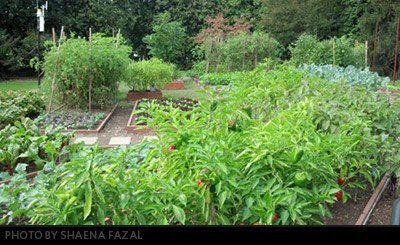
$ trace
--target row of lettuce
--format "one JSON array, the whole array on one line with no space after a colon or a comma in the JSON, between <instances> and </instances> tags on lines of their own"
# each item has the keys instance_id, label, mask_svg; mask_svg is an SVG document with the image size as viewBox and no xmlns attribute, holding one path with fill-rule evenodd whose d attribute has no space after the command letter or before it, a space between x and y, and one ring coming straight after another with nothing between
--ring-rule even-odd
<instances>
[{"instance_id":1,"label":"row of lettuce","mask_svg":"<svg viewBox=\"0 0 400 245\"><path fill-rule=\"evenodd\" d=\"M235 74L228 90L216 90L210 88L209 93L193 111L180 111L171 107L163 108L149 102L146 109L150 116L146 124L156 129L158 139L150 143L146 141L133 147L109 150L67 143L70 136L62 136L57 132L49 132L43 137L30 119L5 128L0 132L0 161L14 168L15 174L3 173L2 178L11 180L9 185L0 185L0 213L2 223L45 224L312 224L323 223L330 215L329 208L336 202L346 202L352 189L360 189L370 185L374 186L384 172L389 171L399 175L399 129L400 102L388 94L378 93L364 86L356 86L346 83L323 80L300 69L284 65L267 72L263 69ZM25 178L26 170L33 164L44 170L35 179L33 183ZM34 153L39 153L39 158L28 158Z\"/></svg>"}]
</instances>

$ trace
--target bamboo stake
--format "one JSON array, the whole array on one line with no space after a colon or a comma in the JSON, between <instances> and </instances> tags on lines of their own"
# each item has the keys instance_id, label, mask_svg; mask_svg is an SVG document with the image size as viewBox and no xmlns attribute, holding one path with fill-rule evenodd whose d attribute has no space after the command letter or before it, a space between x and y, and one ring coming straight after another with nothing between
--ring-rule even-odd
<instances>
[{"instance_id":1,"label":"bamboo stake","mask_svg":"<svg viewBox=\"0 0 400 245\"><path fill-rule=\"evenodd\" d=\"M55 29L53 26L52 30L53 44L55 47L56 45L56 36Z\"/></svg>"},{"instance_id":2,"label":"bamboo stake","mask_svg":"<svg viewBox=\"0 0 400 245\"><path fill-rule=\"evenodd\" d=\"M91 115L92 111L92 85L93 75L91 70L90 68L89 75L89 112ZM89 28L89 39L90 51L90 55L89 59L91 60L92 56L92 30L93 29Z\"/></svg>"},{"instance_id":3,"label":"bamboo stake","mask_svg":"<svg viewBox=\"0 0 400 245\"><path fill-rule=\"evenodd\" d=\"M333 42L333 66L336 66L336 41L334 37Z\"/></svg>"},{"instance_id":4,"label":"bamboo stake","mask_svg":"<svg viewBox=\"0 0 400 245\"><path fill-rule=\"evenodd\" d=\"M118 29L117 38L116 43L116 47L120 46L119 45L120 35L120 29Z\"/></svg>"},{"instance_id":5,"label":"bamboo stake","mask_svg":"<svg viewBox=\"0 0 400 245\"><path fill-rule=\"evenodd\" d=\"M398 20L397 26L396 37L394 53L394 62L393 75L392 79L393 81L397 80L398 66L398 46L400 34L400 17Z\"/></svg>"},{"instance_id":6,"label":"bamboo stake","mask_svg":"<svg viewBox=\"0 0 400 245\"><path fill-rule=\"evenodd\" d=\"M56 65L52 80L51 87L51 91L49 103L48 108L48 113L50 112L52 107L52 103L54 92L55 82L57 74L58 66L59 66L60 50L61 42L63 38L64 30L64 26L62 26L61 29L59 43L57 49L57 56Z\"/></svg>"}]
</instances>

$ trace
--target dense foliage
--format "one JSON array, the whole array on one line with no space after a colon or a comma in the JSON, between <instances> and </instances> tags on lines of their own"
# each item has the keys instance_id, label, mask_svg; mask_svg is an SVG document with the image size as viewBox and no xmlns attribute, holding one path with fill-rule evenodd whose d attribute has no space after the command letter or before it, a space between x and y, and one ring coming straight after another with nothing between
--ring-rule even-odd
<instances>
[{"instance_id":1,"label":"dense foliage","mask_svg":"<svg viewBox=\"0 0 400 245\"><path fill-rule=\"evenodd\" d=\"M13 174L15 169L18 164L26 164L30 170L42 170L47 163L51 162L54 164L58 163L61 155L66 153L63 149L69 142L71 135L67 134L60 134L60 130L49 130L42 134L35 122L30 119L26 118L20 121L16 121L13 125L9 125L0 131L0 163L1 171L5 171L7 172L1 173L0 180L4 180L9 178L9 175Z\"/></svg>"},{"instance_id":2,"label":"dense foliage","mask_svg":"<svg viewBox=\"0 0 400 245\"><path fill-rule=\"evenodd\" d=\"M60 103L73 108L88 108L89 100L89 94L91 94L91 100L94 107L102 108L114 102L118 89L118 83L121 79L124 73L126 66L130 63L129 55L132 49L125 45L121 37L105 37L101 34L94 34L91 41L78 37L72 37L64 40L59 48L55 46L46 54L44 66L46 91L50 95L53 88L54 90L54 97Z\"/></svg>"},{"instance_id":3,"label":"dense foliage","mask_svg":"<svg viewBox=\"0 0 400 245\"><path fill-rule=\"evenodd\" d=\"M161 60L156 58L153 58L149 60L144 60L137 62L132 62L128 67L124 76L124 82L130 87L132 91L145 91L161 89L166 84L172 81L174 74L174 70L175 68L172 64L166 63Z\"/></svg>"},{"instance_id":4,"label":"dense foliage","mask_svg":"<svg viewBox=\"0 0 400 245\"><path fill-rule=\"evenodd\" d=\"M334 81L338 82L342 81L348 83L352 85L360 85L364 86L368 88L385 88L389 83L391 78L385 77L380 77L376 72L372 72L367 69L356 68L353 66L349 66L345 68L329 65L302 65L301 69L306 71L311 74L330 81Z\"/></svg>"},{"instance_id":5,"label":"dense foliage","mask_svg":"<svg viewBox=\"0 0 400 245\"><path fill-rule=\"evenodd\" d=\"M330 64L346 67L350 65L358 67L365 67L364 51L364 45L358 43L344 36L340 38L334 38L327 40L321 41L320 42L316 36L304 34L297 40L293 47L290 48L291 56L291 61L294 65L311 64L317 64L321 65Z\"/></svg>"},{"instance_id":6,"label":"dense foliage","mask_svg":"<svg viewBox=\"0 0 400 245\"><path fill-rule=\"evenodd\" d=\"M167 13L158 15L153 26L153 33L147 36L142 40L146 43L149 50L149 54L162 60L166 62L178 64L185 64L185 54L188 50L188 37L185 29L180 22L175 21L171 21L171 16Z\"/></svg>"},{"instance_id":7,"label":"dense foliage","mask_svg":"<svg viewBox=\"0 0 400 245\"><path fill-rule=\"evenodd\" d=\"M68 32L74 32L81 36L87 36L89 28L109 35L116 34L119 28L141 58L146 57L148 52L147 46L143 41L144 36L151 35L155 17L160 14L167 12L171 14L171 21L181 22L189 37L195 37L202 29L207 28L206 16L216 16L221 12L231 25L238 18L246 19L257 30L268 32L286 48L293 44L301 34L306 33L317 35L319 39L328 39L345 35L353 37L361 43L369 40L369 65L382 75L390 75L393 70L393 52L397 21L400 12L400 8L397 0L338 0L334 1L318 0L306 0L300 1L284 0L280 1L270 0L231 0L219 1L211 0L191 1L175 0L133 1L119 0L107 1L91 0L76 2L53 0L49 2L49 10L46 14L46 33L51 35L51 27L55 27L58 32L63 25ZM17 56L7 67L3 67L6 73L15 72L25 66L20 66L17 60L27 60L18 56L27 54L18 50L24 46L22 41L36 31L35 11L36 1L32 0L21 1L3 0L0 4L0 13L4 16L0 20L0 28L6 31L8 35L7 42L0 42L0 44L15 43L13 53ZM372 65L375 34L376 26L379 36L376 51L376 64ZM182 65L194 61L192 53L186 51L185 58L178 63ZM285 58L291 58L286 49ZM43 4L45 0L40 0L38 4ZM189 40L186 46L192 46Z\"/></svg>"},{"instance_id":8,"label":"dense foliage","mask_svg":"<svg viewBox=\"0 0 400 245\"><path fill-rule=\"evenodd\" d=\"M5 127L7 125L12 124L17 120L18 120L22 117L36 118L44 109L45 107L45 100L44 95L37 91L22 92L10 91L6 92L0 92L0 129Z\"/></svg>"},{"instance_id":9,"label":"dense foliage","mask_svg":"<svg viewBox=\"0 0 400 245\"><path fill-rule=\"evenodd\" d=\"M42 224L241 224L314 224L322 222L329 214L329 206L336 202L345 202L349 197L349 190L374 185L384 171L389 169L398 171L399 154L398 129L400 102L386 95L369 90L365 87L326 81L295 68L286 66L279 66L268 72L263 69L242 73L232 80L229 91L215 91L211 88L209 96L191 110L183 110L167 105L165 110L156 103L148 103L145 110L150 116L146 123L155 129L159 138L150 144L145 142L128 149L103 150L96 147L71 146L69 161L55 168L47 175L41 174L36 178L34 187L28 190L24 181L16 175L13 181L25 191L14 193L11 186L0 186L1 202L14 213L22 214L25 223ZM3 222L18 222L6 215Z\"/></svg>"}]
</instances>

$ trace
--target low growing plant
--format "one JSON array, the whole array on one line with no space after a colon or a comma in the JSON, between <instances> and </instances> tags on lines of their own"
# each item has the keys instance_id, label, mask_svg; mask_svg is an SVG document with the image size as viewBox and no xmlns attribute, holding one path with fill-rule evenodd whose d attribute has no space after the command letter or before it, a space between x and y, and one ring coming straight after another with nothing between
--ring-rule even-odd
<instances>
[{"instance_id":1,"label":"low growing plant","mask_svg":"<svg viewBox=\"0 0 400 245\"><path fill-rule=\"evenodd\" d=\"M21 117L28 117L33 119L39 115L45 108L45 99L42 93L35 91L22 92L18 91L9 91L5 92L0 92L0 129L1 129L10 124L13 124L16 120L20 120Z\"/></svg>"}]
</instances>

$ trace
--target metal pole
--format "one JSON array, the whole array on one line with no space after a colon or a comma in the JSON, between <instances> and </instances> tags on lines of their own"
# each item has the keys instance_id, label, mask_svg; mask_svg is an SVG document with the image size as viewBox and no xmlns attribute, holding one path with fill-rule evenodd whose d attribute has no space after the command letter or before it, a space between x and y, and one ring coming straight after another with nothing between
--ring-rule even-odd
<instances>
[{"instance_id":1,"label":"metal pole","mask_svg":"<svg viewBox=\"0 0 400 245\"><path fill-rule=\"evenodd\" d=\"M36 16L37 20L37 24L38 40L38 49L37 49L38 63L40 60L40 28L39 17L38 15ZM41 84L40 75L40 71L38 68L37 75L38 82L38 86L39 88ZM36 0L36 10L38 14L39 8L39 0Z\"/></svg>"},{"instance_id":2,"label":"metal pole","mask_svg":"<svg viewBox=\"0 0 400 245\"><path fill-rule=\"evenodd\" d=\"M38 62L40 62L41 56L41 35L39 30L38 33L38 54L37 52L38 58ZM38 74L37 73L38 79L38 85L40 88L41 82L41 77L40 66L37 67L39 67L37 72Z\"/></svg>"}]
</instances>

